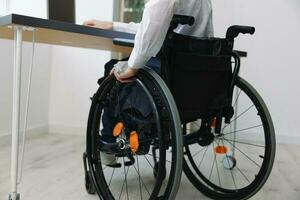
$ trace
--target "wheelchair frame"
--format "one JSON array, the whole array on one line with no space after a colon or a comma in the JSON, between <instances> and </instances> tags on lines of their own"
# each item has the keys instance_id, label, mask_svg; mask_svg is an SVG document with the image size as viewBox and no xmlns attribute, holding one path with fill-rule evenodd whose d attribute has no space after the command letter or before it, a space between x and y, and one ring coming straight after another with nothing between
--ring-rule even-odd
<instances>
[{"instance_id":1,"label":"wheelchair frame","mask_svg":"<svg viewBox=\"0 0 300 200\"><path fill-rule=\"evenodd\" d=\"M259 180L259 184L248 191L243 188L232 190L215 187L215 184L203 182L208 186L199 185L201 179L206 180L201 177L192 176L187 161L183 161L183 152L177 151L180 156L176 158L177 166L175 170L176 177L171 178L175 183L171 190L167 192L167 199L174 199L178 190L181 174L181 167L183 162L183 168L188 176L188 177L195 187L209 197L216 199L247 199L254 195L263 185L266 181L271 171L274 160L275 152L275 138L273 124L269 113L263 101L256 91L246 82L239 77L240 65L240 60L241 54L244 58L247 53L235 51L232 51L232 57L235 63L232 74L232 79L229 88L230 105L232 105L234 90L237 82L239 82L249 87L248 92L254 94L255 98L258 102L258 112L263 112L262 114L265 119L267 129L270 139L265 143L269 145L268 154L269 160L262 163L262 169L264 164L264 173ZM174 125L176 125L177 133L175 134L177 138L176 143L177 147L189 146L198 143L202 146L210 145L213 141L201 132L202 124L200 130L186 135L187 131L187 127L185 123L181 129L181 124L177 110L178 109L169 109L169 111L174 118ZM95 162L87 150L83 156L85 176L85 185L88 193L93 194L97 192L100 198L104 198L97 184L96 176L94 170L93 162ZM232 122L232 118L238 118L237 113L233 111L238 109L238 103L234 103L234 107L229 108L225 113L220 113L216 118L215 134L221 134L222 129L223 117L225 118L224 123L228 124ZM145 69L140 72L141 77L144 76L155 83L157 81L161 83L158 86L164 91L168 102L174 107L175 103L169 90L157 74L150 69ZM255 30L255 27L237 26L232 26L227 30L226 38L233 48L234 38L237 37L240 33L247 34L254 34ZM194 21L193 17L183 16L176 15L173 20L170 27L169 32L174 30L179 24L187 24L192 25ZM121 147L117 143L109 145L101 142L100 148L105 148L107 153L114 153L122 151ZM236 142L237 122L235 120L233 127L234 137L232 145L235 146ZM101 79L99 80L100 90L110 81ZM124 161L124 170L126 165L134 165L134 158L128 158L132 161L125 163ZM155 143L152 152L155 161L155 152L158 147ZM213 118L204 123L210 128ZM87 144L87 149L92 148L88 144L89 139L89 128L88 129ZM235 148L230 156L235 157ZM161 170L159 170L160 175L165 174ZM211 129L209 129L208 135L211 134ZM181 130L184 134L183 138L181 135ZM165 199L164 197L158 197L158 199ZM236 93L236 101L239 94ZM228 160L228 156L226 152L227 162ZM92 125L89 123L88 128ZM170 148L168 144L166 148ZM258 174L262 174L260 170ZM164 178L159 177L159 180ZM267 130L263 127L265 132ZM198 141L205 141L202 143Z\"/></svg>"}]
</instances>

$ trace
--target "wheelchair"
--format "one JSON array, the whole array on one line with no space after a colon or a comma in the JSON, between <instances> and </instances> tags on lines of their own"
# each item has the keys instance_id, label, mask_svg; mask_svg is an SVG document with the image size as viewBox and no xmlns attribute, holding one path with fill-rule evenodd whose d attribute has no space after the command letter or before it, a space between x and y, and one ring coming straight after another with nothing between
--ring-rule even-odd
<instances>
[{"instance_id":1,"label":"wheelchair","mask_svg":"<svg viewBox=\"0 0 300 200\"><path fill-rule=\"evenodd\" d=\"M227 31L226 38L199 38L177 34L173 31L179 24L186 25L192 25L194 21L193 17L176 15L173 19L167 37L159 54L162 64L160 75L150 68L141 69L133 82L124 84L120 83L112 76L108 75L98 80L99 88L92 98L87 128L86 149L83 156L85 175L85 187L89 194L98 194L99 198L104 200L117 199L175 199L180 185L182 170L195 188L210 198L219 200L248 199L257 193L267 181L273 166L276 146L274 128L270 114L263 100L255 89L245 80L239 76L240 64L240 54L233 50L234 40L240 33L247 34L254 34L256 28L244 26L231 26ZM114 108L112 119L114 124L113 131L114 141L106 142L101 139L102 119L104 111L110 107ZM117 163L110 165L103 165L100 152L114 155L117 159ZM151 112L141 111L139 104L146 104L151 108Z\"/></svg>"}]
</instances>

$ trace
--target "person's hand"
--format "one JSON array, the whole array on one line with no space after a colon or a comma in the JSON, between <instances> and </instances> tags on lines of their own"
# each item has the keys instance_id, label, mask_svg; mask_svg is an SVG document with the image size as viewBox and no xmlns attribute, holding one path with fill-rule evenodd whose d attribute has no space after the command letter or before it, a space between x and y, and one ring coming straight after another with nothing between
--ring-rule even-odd
<instances>
[{"instance_id":1,"label":"person's hand","mask_svg":"<svg viewBox=\"0 0 300 200\"><path fill-rule=\"evenodd\" d=\"M127 83L132 82L132 78L138 73L138 69L131 68L127 68L124 72L120 73L119 73L116 71L113 72L117 80L121 82L122 83Z\"/></svg>"},{"instance_id":2,"label":"person's hand","mask_svg":"<svg viewBox=\"0 0 300 200\"><path fill-rule=\"evenodd\" d=\"M88 20L84 22L83 25L85 26L97 28L102 29L108 30L112 30L113 28L113 22L109 22L96 20Z\"/></svg>"},{"instance_id":3,"label":"person's hand","mask_svg":"<svg viewBox=\"0 0 300 200\"><path fill-rule=\"evenodd\" d=\"M118 81L120 81L122 83L127 83L132 82L133 77L138 73L138 69L136 69L128 67L128 62L124 61L116 64L114 68L111 70L110 75L114 75Z\"/></svg>"}]
</instances>

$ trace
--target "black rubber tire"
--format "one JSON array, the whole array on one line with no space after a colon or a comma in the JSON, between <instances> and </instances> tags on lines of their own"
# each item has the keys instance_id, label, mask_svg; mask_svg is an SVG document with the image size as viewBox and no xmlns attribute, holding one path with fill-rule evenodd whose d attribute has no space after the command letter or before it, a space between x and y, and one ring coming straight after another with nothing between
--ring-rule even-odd
<instances>
[{"instance_id":1,"label":"black rubber tire","mask_svg":"<svg viewBox=\"0 0 300 200\"><path fill-rule=\"evenodd\" d=\"M257 193L263 186L267 180L271 172L275 158L276 146L275 133L273 123L269 112L266 105L263 100L258 93L248 82L243 79L239 77L237 80L235 85L243 91L251 100L259 112L259 115L262 121L263 127L265 134L265 140L266 146L263 164L257 176L253 182L246 187L239 190L221 191L210 186L209 184L213 185L213 183L208 183L208 180L204 180L200 175L194 172L196 168L189 165L188 166L188 162L191 163L192 155L188 158L185 156L184 164L183 165L183 169L187 177L194 186L201 192L208 197L213 199L220 200L233 200L248 199ZM187 145L185 148L185 155L189 154L189 148Z\"/></svg>"},{"instance_id":2,"label":"black rubber tire","mask_svg":"<svg viewBox=\"0 0 300 200\"><path fill-rule=\"evenodd\" d=\"M157 178L158 172L158 163L156 163L153 170L153 174L155 178ZM167 178L166 177L166 169L165 169L162 174L163 179Z\"/></svg>"}]
</instances>

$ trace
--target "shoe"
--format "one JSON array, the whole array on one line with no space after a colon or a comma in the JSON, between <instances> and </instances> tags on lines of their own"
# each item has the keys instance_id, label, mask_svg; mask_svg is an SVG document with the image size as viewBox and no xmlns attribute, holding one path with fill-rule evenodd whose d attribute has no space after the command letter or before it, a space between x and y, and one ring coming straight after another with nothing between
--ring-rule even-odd
<instances>
[{"instance_id":1,"label":"shoe","mask_svg":"<svg viewBox=\"0 0 300 200\"><path fill-rule=\"evenodd\" d=\"M109 166L113 166L117 164L117 160L115 155L102 152L100 152L101 162L104 165Z\"/></svg>"}]
</instances>

